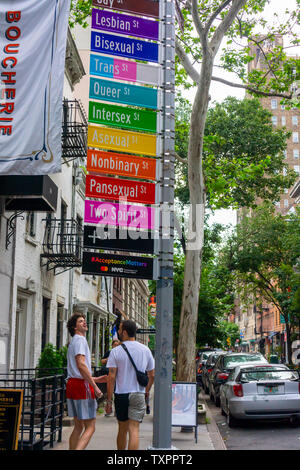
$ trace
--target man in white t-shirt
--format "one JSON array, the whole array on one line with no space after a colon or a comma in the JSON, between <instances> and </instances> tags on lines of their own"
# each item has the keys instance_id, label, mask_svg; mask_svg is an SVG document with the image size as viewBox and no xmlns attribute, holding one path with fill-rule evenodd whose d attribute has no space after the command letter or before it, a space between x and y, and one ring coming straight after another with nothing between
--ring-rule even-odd
<instances>
[{"instance_id":1,"label":"man in white t-shirt","mask_svg":"<svg viewBox=\"0 0 300 470\"><path fill-rule=\"evenodd\" d=\"M72 338L68 347L67 358L67 367L68 377L66 389L66 393L68 410L68 415L74 418L74 428L69 440L69 450L81 450L85 449L95 431L95 427L97 404L96 398L100 398L102 394L96 383L107 382L107 375L96 378L92 377L90 351L86 340L87 324L84 314L76 313L69 318L67 325L70 334Z\"/></svg>"},{"instance_id":2,"label":"man in white t-shirt","mask_svg":"<svg viewBox=\"0 0 300 470\"><path fill-rule=\"evenodd\" d=\"M121 322L118 332L119 337L122 342L127 348L138 370L143 372L147 371L149 379L147 387L143 387L138 383L135 370L126 352L121 345L113 349L110 353L107 364L109 370L109 374L107 388L107 396L106 413L111 413L112 407L112 398L115 387L115 393L114 397L116 416L118 420L119 427L117 439L117 446L118 450L126 450L127 436L129 433L128 450L138 450L139 446L139 426L143 419L145 412L145 396L147 397L154 381L154 360L151 352L149 348L135 340L137 328L135 322L128 320Z\"/></svg>"}]
</instances>

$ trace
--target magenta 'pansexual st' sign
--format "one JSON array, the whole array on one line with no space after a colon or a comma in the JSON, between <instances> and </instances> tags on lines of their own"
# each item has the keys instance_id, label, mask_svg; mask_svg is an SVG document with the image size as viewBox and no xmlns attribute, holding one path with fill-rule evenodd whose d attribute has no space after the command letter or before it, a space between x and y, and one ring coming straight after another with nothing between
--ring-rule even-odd
<instances>
[{"instance_id":1,"label":"magenta 'pansexual st' sign","mask_svg":"<svg viewBox=\"0 0 300 470\"><path fill-rule=\"evenodd\" d=\"M135 205L121 204L104 202L85 200L85 216L84 220L86 223L116 226L120 226L132 228L136 228L137 227L142 229L153 230L155 227L155 208Z\"/></svg>"}]
</instances>

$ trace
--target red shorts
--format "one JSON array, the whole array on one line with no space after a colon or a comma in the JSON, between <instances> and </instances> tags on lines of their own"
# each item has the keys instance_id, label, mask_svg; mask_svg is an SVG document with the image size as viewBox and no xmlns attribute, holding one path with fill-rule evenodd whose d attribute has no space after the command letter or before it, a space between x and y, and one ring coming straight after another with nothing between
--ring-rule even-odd
<instances>
[{"instance_id":1,"label":"red shorts","mask_svg":"<svg viewBox=\"0 0 300 470\"><path fill-rule=\"evenodd\" d=\"M71 417L76 417L81 420L96 419L97 402L95 398L94 390L91 386L87 381L83 379L73 378L69 378L67 382L66 391L66 395L68 411L68 415Z\"/></svg>"},{"instance_id":2,"label":"red shorts","mask_svg":"<svg viewBox=\"0 0 300 470\"><path fill-rule=\"evenodd\" d=\"M75 378L69 378L67 382L66 389L66 398L69 399L77 400L88 399L95 399L94 389L92 387L88 382L83 379Z\"/></svg>"}]
</instances>

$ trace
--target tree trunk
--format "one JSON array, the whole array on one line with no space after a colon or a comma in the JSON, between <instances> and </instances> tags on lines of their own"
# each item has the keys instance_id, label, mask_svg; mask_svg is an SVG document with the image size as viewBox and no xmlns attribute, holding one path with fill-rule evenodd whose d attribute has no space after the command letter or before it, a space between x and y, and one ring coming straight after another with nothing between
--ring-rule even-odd
<instances>
[{"instance_id":1,"label":"tree trunk","mask_svg":"<svg viewBox=\"0 0 300 470\"><path fill-rule=\"evenodd\" d=\"M288 364L292 364L292 356L291 339L291 327L289 323L288 322L288 316L287 314L286 322L286 326L287 344L287 348L288 360Z\"/></svg>"},{"instance_id":2,"label":"tree trunk","mask_svg":"<svg viewBox=\"0 0 300 470\"><path fill-rule=\"evenodd\" d=\"M209 91L211 80L213 60L207 51L206 57L203 58L200 80L192 110L188 154L188 178L191 204L189 214L189 224L186 251L186 256L182 302L179 333L178 350L177 380L182 381L196 381L195 358L196 334L197 329L201 268L202 253L204 233L204 222L206 195L202 164L203 142L205 124L207 111L209 100Z\"/></svg>"}]
</instances>

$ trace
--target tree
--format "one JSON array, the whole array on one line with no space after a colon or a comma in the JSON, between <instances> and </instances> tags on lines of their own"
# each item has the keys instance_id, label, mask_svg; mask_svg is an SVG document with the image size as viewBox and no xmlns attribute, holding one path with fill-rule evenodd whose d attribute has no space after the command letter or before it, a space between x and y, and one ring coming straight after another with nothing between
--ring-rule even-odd
<instances>
[{"instance_id":1,"label":"tree","mask_svg":"<svg viewBox=\"0 0 300 470\"><path fill-rule=\"evenodd\" d=\"M224 320L220 322L219 327L221 335L221 346L224 350L229 348L234 347L237 340L240 340L240 334L238 325L234 323L226 321L224 321Z\"/></svg>"},{"instance_id":2,"label":"tree","mask_svg":"<svg viewBox=\"0 0 300 470\"><path fill-rule=\"evenodd\" d=\"M248 207L254 204L258 197L266 201L276 201L285 188L289 188L295 180L296 174L285 162L284 150L286 149L286 140L291 135L282 128L273 128L271 121L271 113L262 107L258 99L247 99L239 100L233 97L229 97L221 103L217 103L208 109L204 138L203 161L204 174L207 197L207 206L213 209L244 206ZM176 123L176 149L181 157L187 154L189 113L190 109L181 97L177 104ZM182 203L188 203L190 199L189 194L187 166L178 162L175 194Z\"/></svg>"},{"instance_id":3,"label":"tree","mask_svg":"<svg viewBox=\"0 0 300 470\"><path fill-rule=\"evenodd\" d=\"M181 10L185 22L183 30L177 30L176 47L177 84L197 87L191 115L187 159L189 192L191 206L188 239L192 239L192 234L197 234L197 242L192 249L187 248L180 324L178 380L195 380L194 360L203 247L205 211L207 196L203 159L205 125L210 97L210 85L213 80L232 86L242 87L249 93L260 96L269 95L278 96L287 101L294 97L290 91L292 85L299 76L300 65L299 60L287 57L284 47L277 44L266 53L263 42L275 43L276 33L292 36L293 44L300 43L290 25L297 21L297 11L292 12L287 21L281 19L279 28L272 27L268 28L263 18L257 22L255 16L262 12L268 0L186 0ZM230 83L219 76L213 75L213 69L224 38L228 41L220 60L220 65L223 69L234 71L240 79L240 83ZM249 42L252 42L265 58L266 70L247 73L246 66L249 62L255 60L255 54L250 54ZM83 2L78 0L73 6L72 13L76 16L83 14L78 21L84 21L84 15L88 15ZM252 32L259 23L265 32L263 39ZM245 44L238 45L237 40Z\"/></svg>"},{"instance_id":4,"label":"tree","mask_svg":"<svg viewBox=\"0 0 300 470\"><path fill-rule=\"evenodd\" d=\"M190 84L197 87L191 114L188 151L187 159L189 192L191 207L189 227L189 234L198 232L198 245L193 250L187 248L180 328L178 380L194 380L194 352L197 323L203 240L203 232L207 191L204 162L204 147L205 127L210 97L209 91L212 80L216 80L227 85L243 87L249 93L259 95L275 95L287 100L293 98L290 89L295 79L293 69L299 77L300 60L287 58L284 48L277 45L266 54L262 38L253 34L256 23L254 16L262 11L267 2L263 0L187 0L182 11L185 21L184 31L178 31L176 41L177 65L177 83L183 84L190 80ZM221 58L221 67L236 72L242 83L237 85L213 75L213 69L224 37L228 39ZM266 70L247 74L245 65L256 58L250 55L249 42L252 41L265 57ZM272 27L263 37L271 43L275 41L275 32L283 34L292 32L294 43L298 42L290 27L290 22L282 22L277 31ZM238 39L247 41L244 47L239 47L233 42ZM266 32L266 22L262 20L260 23ZM290 17L296 20L297 12L293 12Z\"/></svg>"},{"instance_id":5,"label":"tree","mask_svg":"<svg viewBox=\"0 0 300 470\"><path fill-rule=\"evenodd\" d=\"M257 298L262 298L275 306L284 319L286 326L289 364L291 361L291 327L299 322L299 297L300 276L299 271L300 249L300 210L298 209L295 214L284 216L275 213L274 208L267 206L261 206L254 211L251 217L245 217L238 226L228 245L227 256L228 269L232 270L236 275L236 288L242 293L246 293L246 297L251 302Z\"/></svg>"}]
</instances>

